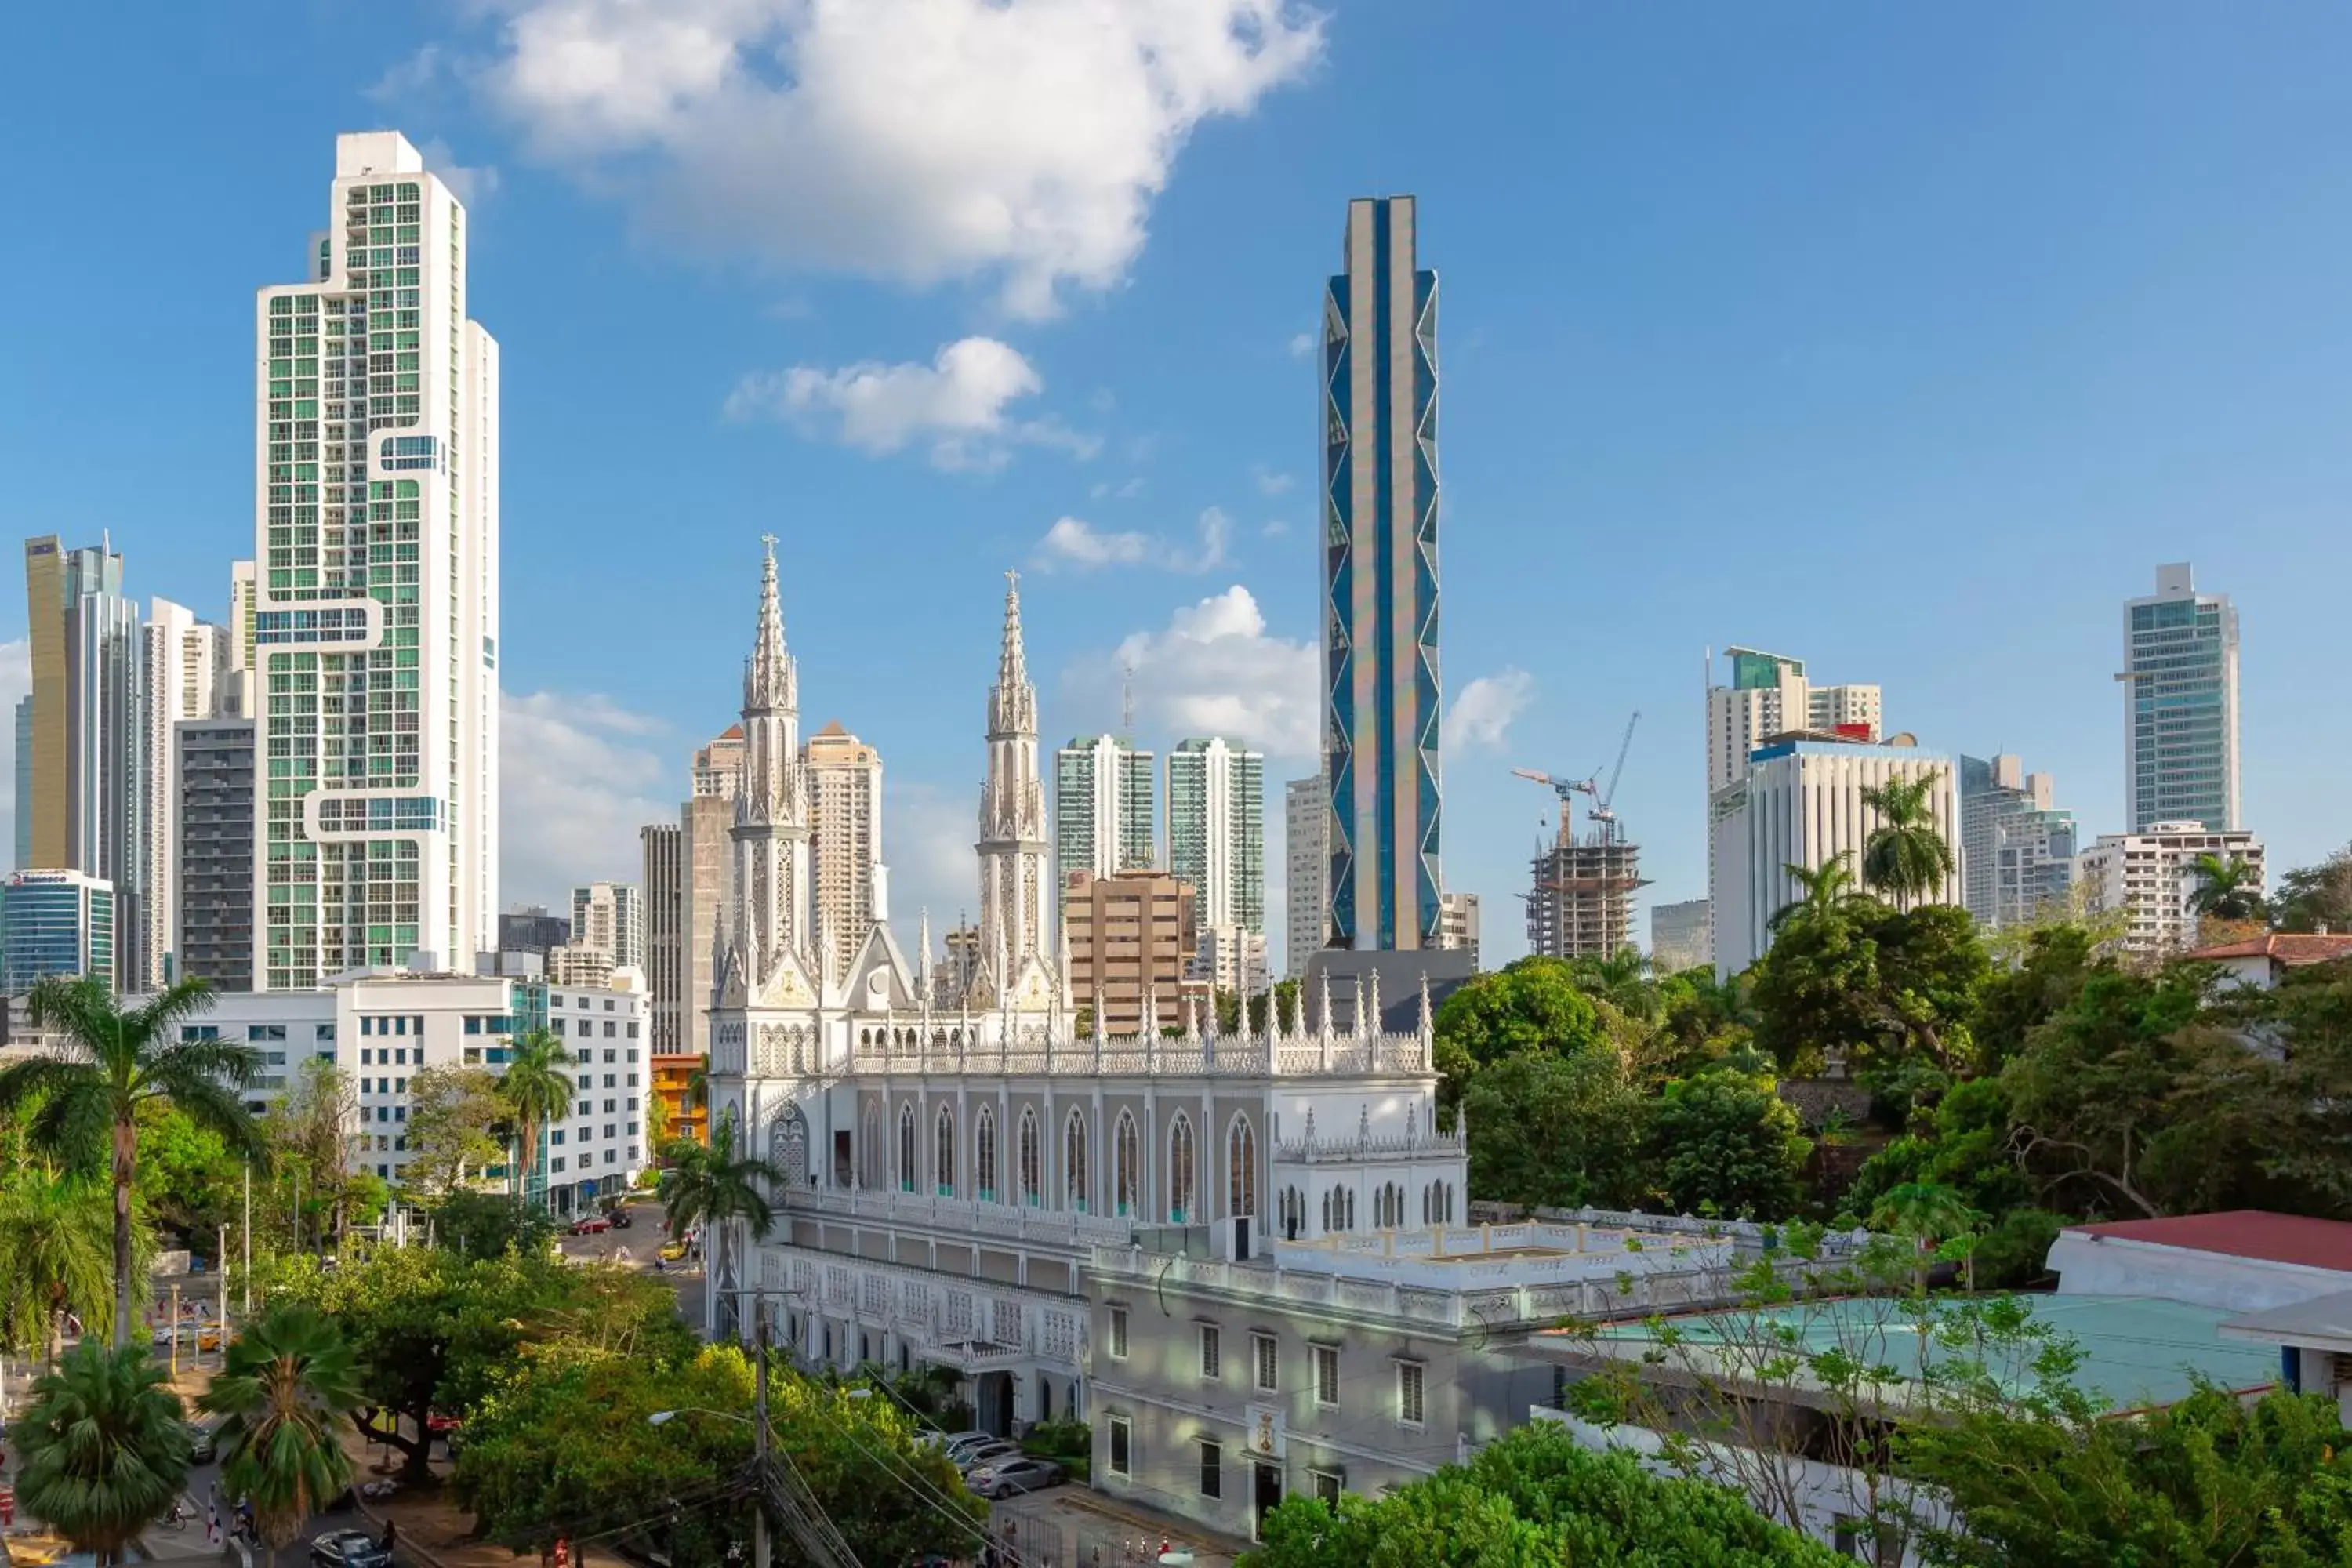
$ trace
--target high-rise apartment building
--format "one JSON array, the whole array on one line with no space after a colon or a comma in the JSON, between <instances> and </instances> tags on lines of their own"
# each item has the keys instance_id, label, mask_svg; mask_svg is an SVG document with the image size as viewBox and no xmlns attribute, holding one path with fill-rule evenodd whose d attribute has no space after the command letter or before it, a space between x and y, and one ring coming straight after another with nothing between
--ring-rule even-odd
<instances>
[{"instance_id":1,"label":"high-rise apartment building","mask_svg":"<svg viewBox=\"0 0 2352 1568\"><path fill-rule=\"evenodd\" d=\"M740 724L730 724L722 733L692 753L689 770L691 795L680 807L682 990L678 1053L698 1057L709 1053L708 1010L712 999L720 923L732 900L734 798L739 786L744 747Z\"/></svg>"},{"instance_id":2,"label":"high-rise apartment building","mask_svg":"<svg viewBox=\"0 0 2352 1568\"><path fill-rule=\"evenodd\" d=\"M240 561L232 563L228 618L225 630L226 664L217 711L226 716L254 717L253 685L256 676L255 616L257 595L255 562Z\"/></svg>"},{"instance_id":3,"label":"high-rise apartment building","mask_svg":"<svg viewBox=\"0 0 2352 1568\"><path fill-rule=\"evenodd\" d=\"M1270 983L1265 936L1236 925L1200 926L1191 976L1210 985L1215 992L1244 998L1258 996L1267 990Z\"/></svg>"},{"instance_id":4,"label":"high-rise apartment building","mask_svg":"<svg viewBox=\"0 0 2352 1568\"><path fill-rule=\"evenodd\" d=\"M147 796L141 816L142 847L140 972L134 988L152 993L185 968L175 961L172 932L179 912L175 843L181 771L175 746L181 721L209 719L218 711L219 682L225 673L226 635L223 628L198 621L193 612L166 599L152 599L144 633L144 786Z\"/></svg>"},{"instance_id":5,"label":"high-rise apartment building","mask_svg":"<svg viewBox=\"0 0 2352 1568\"><path fill-rule=\"evenodd\" d=\"M1336 948L1372 951L1435 948L1440 927L1441 826L1437 274L1417 267L1417 205L1412 196L1351 200L1346 224L1343 272L1328 279L1322 309L1321 478L1325 764L1329 791L1328 943Z\"/></svg>"},{"instance_id":6,"label":"high-rise apartment building","mask_svg":"<svg viewBox=\"0 0 2352 1568\"><path fill-rule=\"evenodd\" d=\"M834 721L803 742L802 756L812 789L813 877L818 936L833 944L832 963L845 973L877 921L887 919L887 873L882 858L882 762L877 752Z\"/></svg>"},{"instance_id":7,"label":"high-rise apartment building","mask_svg":"<svg viewBox=\"0 0 2352 1568\"><path fill-rule=\"evenodd\" d=\"M1706 900L1653 905L1651 911L1651 963L1653 973L1661 977L1712 963L1713 943L1710 907Z\"/></svg>"},{"instance_id":8,"label":"high-rise apartment building","mask_svg":"<svg viewBox=\"0 0 2352 1568\"><path fill-rule=\"evenodd\" d=\"M1480 904L1478 895L1472 892L1448 891L1441 897L1441 921L1438 946L1443 949L1464 952L1468 954L1473 973L1480 971Z\"/></svg>"},{"instance_id":9,"label":"high-rise apartment building","mask_svg":"<svg viewBox=\"0 0 2352 1568\"><path fill-rule=\"evenodd\" d=\"M1322 948L1328 910L1325 888L1328 868L1329 800L1321 773L1287 782L1285 794L1286 927L1284 977L1295 980L1304 975L1308 956Z\"/></svg>"},{"instance_id":10,"label":"high-rise apartment building","mask_svg":"<svg viewBox=\"0 0 2352 1568\"><path fill-rule=\"evenodd\" d=\"M19 869L0 884L0 991L14 995L45 976L92 974L114 980L120 971L115 947L115 904L107 882L72 869Z\"/></svg>"},{"instance_id":11,"label":"high-rise apartment building","mask_svg":"<svg viewBox=\"0 0 2352 1568\"><path fill-rule=\"evenodd\" d=\"M643 972L646 964L646 922L643 893L636 886L622 882L602 881L573 888L570 946L593 949L607 955L613 966L631 968Z\"/></svg>"},{"instance_id":12,"label":"high-rise apartment building","mask_svg":"<svg viewBox=\"0 0 2352 1568\"><path fill-rule=\"evenodd\" d=\"M2126 921L2120 944L2130 952L2150 957L2170 956L2200 945L2199 917L2193 902L2202 882L2192 868L2200 856L2245 865L2258 891L2266 884L2265 851L2260 839L2245 829L2214 830L2197 821L2160 822L2141 832L2102 836L2076 857L2075 879L2083 889L2085 916L2120 913Z\"/></svg>"},{"instance_id":13,"label":"high-rise apartment building","mask_svg":"<svg viewBox=\"0 0 2352 1568\"><path fill-rule=\"evenodd\" d=\"M2213 832L2236 829L2241 824L2238 694L2240 623L2227 595L2197 592L2189 563L2159 565L2155 595L2129 601L2125 607L2124 669L2116 677L2125 688L2126 820L2134 833L2150 829L2156 824L2194 820Z\"/></svg>"},{"instance_id":14,"label":"high-rise apartment building","mask_svg":"<svg viewBox=\"0 0 2352 1568\"><path fill-rule=\"evenodd\" d=\"M646 981L650 1003L648 1020L652 1051L656 1057L682 1054L684 989L682 826L675 822L646 824L640 828L646 937Z\"/></svg>"},{"instance_id":15,"label":"high-rise apartment building","mask_svg":"<svg viewBox=\"0 0 2352 1568\"><path fill-rule=\"evenodd\" d=\"M1155 756L1117 735L1075 738L1055 753L1054 824L1056 886L1065 905L1073 875L1082 870L1100 879L1126 870L1150 869L1155 864Z\"/></svg>"},{"instance_id":16,"label":"high-rise apartment building","mask_svg":"<svg viewBox=\"0 0 2352 1568\"><path fill-rule=\"evenodd\" d=\"M497 924L498 952L537 954L543 958L547 953L570 942L572 929L568 919L540 905L519 905L499 914Z\"/></svg>"},{"instance_id":17,"label":"high-rise apartment building","mask_svg":"<svg viewBox=\"0 0 2352 1568\"><path fill-rule=\"evenodd\" d=\"M75 739L77 667L83 599L89 596L120 599L122 588L123 558L105 545L66 550L55 535L27 540L25 544L30 677L29 723L20 721L20 768L26 775L15 806L26 836L19 863L40 868L75 867L74 775L80 753Z\"/></svg>"},{"instance_id":18,"label":"high-rise apartment building","mask_svg":"<svg viewBox=\"0 0 2352 1568\"><path fill-rule=\"evenodd\" d=\"M1141 1028L1148 1003L1160 1029L1182 1025L1185 998L1206 991L1204 981L1185 985L1199 950L1195 895L1191 885L1163 871L1139 868L1100 877L1082 868L1073 873L1066 888L1065 927L1072 994L1078 1007L1094 1010L1096 1037L1135 1035Z\"/></svg>"},{"instance_id":19,"label":"high-rise apartment building","mask_svg":"<svg viewBox=\"0 0 2352 1568\"><path fill-rule=\"evenodd\" d=\"M261 289L257 300L255 705L268 772L257 781L257 973L264 989L308 988L351 966L400 964L423 952L442 967L464 969L494 942L499 869L499 368L497 345L468 316L466 211L404 137L387 132L339 136L327 231L306 250L302 282Z\"/></svg>"},{"instance_id":20,"label":"high-rise apartment building","mask_svg":"<svg viewBox=\"0 0 2352 1568\"><path fill-rule=\"evenodd\" d=\"M2053 779L2046 773L2024 774L2018 756L2004 753L1987 760L1962 755L1958 762L1962 826L1962 855L1966 904L1974 918L1987 929L2028 923L2046 907L2066 908L2076 847L2073 815L2054 807Z\"/></svg>"},{"instance_id":21,"label":"high-rise apartment building","mask_svg":"<svg viewBox=\"0 0 2352 1568\"><path fill-rule=\"evenodd\" d=\"M1194 886L1200 921L1204 928L1234 926L1262 935L1265 931L1264 755L1218 737L1182 740L1166 759L1168 869Z\"/></svg>"},{"instance_id":22,"label":"high-rise apartment building","mask_svg":"<svg viewBox=\"0 0 2352 1568\"><path fill-rule=\"evenodd\" d=\"M15 772L12 818L14 838L12 869L28 868L31 858L33 821L32 809L35 734L34 700L30 693L20 699L14 710L15 738Z\"/></svg>"},{"instance_id":23,"label":"high-rise apartment building","mask_svg":"<svg viewBox=\"0 0 2352 1568\"><path fill-rule=\"evenodd\" d=\"M1957 903L1961 899L1959 806L1951 760L1908 745L1830 740L1780 740L1752 752L1745 777L1718 795L1711 826L1710 864L1721 896L1711 901L1716 967L1726 975L1744 970L1771 946L1773 916L1802 895L1790 866L1814 870L1842 854L1858 870L1870 833L1881 825L1878 814L1863 801L1862 791L1895 781L1929 780L1927 802L1933 822L1950 847L1956 869L1924 901Z\"/></svg>"},{"instance_id":24,"label":"high-rise apartment building","mask_svg":"<svg viewBox=\"0 0 2352 1568\"><path fill-rule=\"evenodd\" d=\"M187 720L175 725L173 750L177 766L171 856L175 903L169 946L176 976L203 978L219 991L239 993L254 989L255 720L222 717Z\"/></svg>"}]
</instances>

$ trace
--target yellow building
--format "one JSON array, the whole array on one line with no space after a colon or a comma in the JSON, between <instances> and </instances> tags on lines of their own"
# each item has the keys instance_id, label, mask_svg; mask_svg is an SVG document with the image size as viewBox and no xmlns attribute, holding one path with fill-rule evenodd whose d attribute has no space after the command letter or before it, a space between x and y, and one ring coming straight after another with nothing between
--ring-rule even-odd
<instances>
[{"instance_id":1,"label":"yellow building","mask_svg":"<svg viewBox=\"0 0 2352 1568\"><path fill-rule=\"evenodd\" d=\"M707 1139L707 1110L700 1104L688 1108L688 1101L690 1081L705 1064L704 1058L694 1054L656 1054L651 1057L652 1095L660 1102L663 1113L661 1138L690 1137L699 1142Z\"/></svg>"}]
</instances>

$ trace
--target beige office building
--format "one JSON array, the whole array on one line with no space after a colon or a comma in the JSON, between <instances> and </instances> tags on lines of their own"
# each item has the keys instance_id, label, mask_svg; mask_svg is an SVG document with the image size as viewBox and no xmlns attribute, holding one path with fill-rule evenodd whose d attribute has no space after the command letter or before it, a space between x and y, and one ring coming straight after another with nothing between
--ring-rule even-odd
<instances>
[{"instance_id":1,"label":"beige office building","mask_svg":"<svg viewBox=\"0 0 2352 1568\"><path fill-rule=\"evenodd\" d=\"M680 929L682 988L679 1005L680 1025L676 1052L698 1056L709 1052L708 1010L715 979L714 957L719 924L732 898L734 796L744 748L740 725L732 725L694 753L690 769L692 795L680 809Z\"/></svg>"},{"instance_id":2,"label":"beige office building","mask_svg":"<svg viewBox=\"0 0 2352 1568\"><path fill-rule=\"evenodd\" d=\"M1065 932L1073 996L1078 1006L1097 1009L1097 1036L1132 1036L1143 1028L1148 995L1157 1026L1163 1028L1182 1024L1187 973L1198 947L1194 891L1189 884L1162 870L1129 870L1101 878L1084 869L1072 872L1064 889ZM1191 993L1205 994L1205 982L1194 982Z\"/></svg>"},{"instance_id":3,"label":"beige office building","mask_svg":"<svg viewBox=\"0 0 2352 1568\"><path fill-rule=\"evenodd\" d=\"M831 944L831 963L845 970L877 921L887 918L887 872L881 852L882 762L877 752L834 721L803 744L802 756L813 792L813 872L818 937Z\"/></svg>"}]
</instances>

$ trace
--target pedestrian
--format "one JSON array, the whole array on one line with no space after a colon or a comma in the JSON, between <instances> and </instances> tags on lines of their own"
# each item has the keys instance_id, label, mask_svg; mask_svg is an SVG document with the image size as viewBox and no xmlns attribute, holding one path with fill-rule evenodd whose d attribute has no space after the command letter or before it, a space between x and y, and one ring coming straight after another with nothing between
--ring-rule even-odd
<instances>
[{"instance_id":1,"label":"pedestrian","mask_svg":"<svg viewBox=\"0 0 2352 1568\"><path fill-rule=\"evenodd\" d=\"M205 1539L207 1546L219 1546L221 1537L220 1522L217 1502L214 1500L207 1503L205 1514Z\"/></svg>"},{"instance_id":2,"label":"pedestrian","mask_svg":"<svg viewBox=\"0 0 2352 1568\"><path fill-rule=\"evenodd\" d=\"M382 1544L388 1557L394 1552L397 1542L397 1528L395 1521L387 1518L384 1528Z\"/></svg>"}]
</instances>

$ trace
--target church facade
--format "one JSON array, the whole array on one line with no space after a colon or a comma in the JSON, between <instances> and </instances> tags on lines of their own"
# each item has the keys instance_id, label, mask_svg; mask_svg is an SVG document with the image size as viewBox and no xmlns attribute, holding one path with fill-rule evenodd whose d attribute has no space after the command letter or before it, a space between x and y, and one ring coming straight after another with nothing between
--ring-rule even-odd
<instances>
[{"instance_id":1,"label":"church facade","mask_svg":"<svg viewBox=\"0 0 2352 1568\"><path fill-rule=\"evenodd\" d=\"M977 822L978 955L950 1006L933 992L927 928L910 964L883 917L847 962L812 923L807 781L799 773L797 671L786 647L772 542L743 698L744 750L734 829L736 902L718 934L710 1017L709 1114L783 1173L771 1233L755 1240L740 1226L711 1247L710 1327L748 1332L752 1310L766 1314L772 1338L812 1366L945 1367L965 1381L981 1424L992 1430L1086 1414L1089 1344L1086 1272L1097 1248L1128 1248L1141 1226L1200 1227L1202 1247L1247 1247L1249 1234L1299 1238L1461 1220L1465 1162L1458 1132L1437 1131L1430 1012L1424 990L1417 1029L1380 1035L1378 995L1355 999L1356 1032L1323 1030L1220 1037L1200 1015L1160 1016L1152 1001L1136 1035L1102 1039L1068 990L1066 963L1046 931L1051 862L1038 757L1036 693L1026 676L1017 581L1008 584L997 673L985 712L988 766Z\"/></svg>"}]
</instances>

